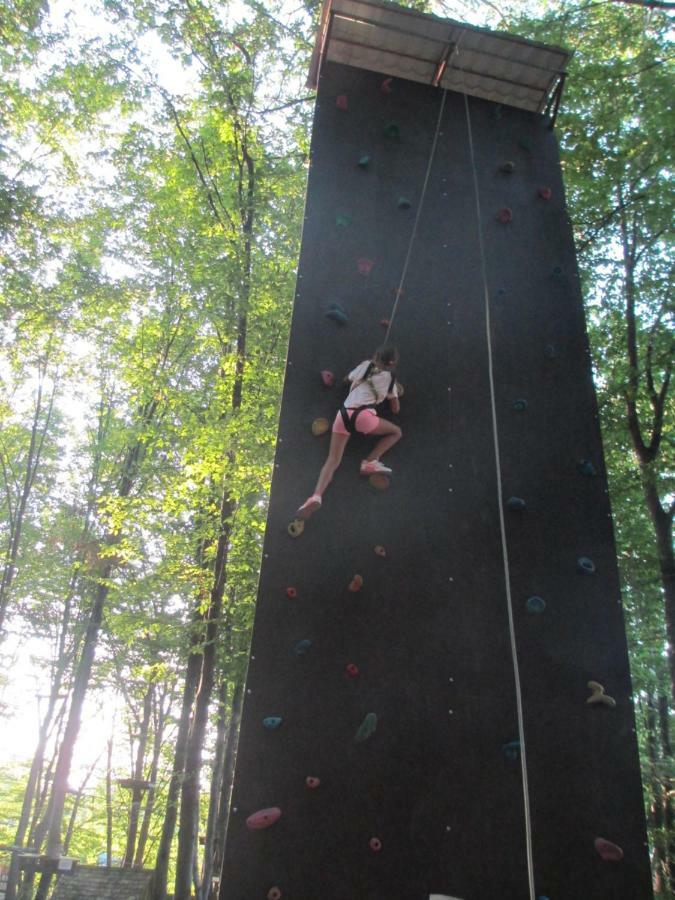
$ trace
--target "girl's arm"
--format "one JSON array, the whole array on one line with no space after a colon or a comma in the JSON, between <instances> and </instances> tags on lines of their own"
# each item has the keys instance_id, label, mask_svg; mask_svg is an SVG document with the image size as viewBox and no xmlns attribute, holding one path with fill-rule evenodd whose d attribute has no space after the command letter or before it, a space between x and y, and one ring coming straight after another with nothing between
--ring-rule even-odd
<instances>
[{"instance_id":1,"label":"girl's arm","mask_svg":"<svg viewBox=\"0 0 675 900\"><path fill-rule=\"evenodd\" d=\"M400 409L400 402L398 397L390 397L389 400L390 408L392 413L395 414L399 413Z\"/></svg>"}]
</instances>

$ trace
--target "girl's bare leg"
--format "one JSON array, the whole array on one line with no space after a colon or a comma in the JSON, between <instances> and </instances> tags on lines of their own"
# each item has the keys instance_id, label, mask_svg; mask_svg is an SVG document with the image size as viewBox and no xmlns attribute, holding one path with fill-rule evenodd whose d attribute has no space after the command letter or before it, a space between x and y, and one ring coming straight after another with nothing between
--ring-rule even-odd
<instances>
[{"instance_id":1,"label":"girl's bare leg","mask_svg":"<svg viewBox=\"0 0 675 900\"><path fill-rule=\"evenodd\" d=\"M377 428L369 433L372 435L384 435L376 444L366 458L368 460L373 460L378 459L389 449L400 440L402 433L401 428L393 423L385 419L380 419Z\"/></svg>"},{"instance_id":2,"label":"girl's bare leg","mask_svg":"<svg viewBox=\"0 0 675 900\"><path fill-rule=\"evenodd\" d=\"M332 432L328 456L320 472L318 480L315 489L315 494L322 496L327 487L331 481L334 473L341 463L345 448L350 436L349 434L345 435L336 432Z\"/></svg>"}]
</instances>

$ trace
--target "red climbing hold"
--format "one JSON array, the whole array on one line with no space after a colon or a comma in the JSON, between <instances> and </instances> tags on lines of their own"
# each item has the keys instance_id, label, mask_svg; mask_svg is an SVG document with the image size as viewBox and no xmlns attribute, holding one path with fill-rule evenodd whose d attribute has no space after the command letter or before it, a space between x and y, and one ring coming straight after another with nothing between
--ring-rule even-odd
<instances>
[{"instance_id":1,"label":"red climbing hold","mask_svg":"<svg viewBox=\"0 0 675 900\"><path fill-rule=\"evenodd\" d=\"M269 827L275 823L281 816L281 810L277 807L273 807L260 810L249 816L246 821L247 828L250 830L261 830Z\"/></svg>"},{"instance_id":2,"label":"red climbing hold","mask_svg":"<svg viewBox=\"0 0 675 900\"><path fill-rule=\"evenodd\" d=\"M389 94L392 92L392 88L393 78L390 77L383 80L381 84L380 89L383 94Z\"/></svg>"},{"instance_id":3,"label":"red climbing hold","mask_svg":"<svg viewBox=\"0 0 675 900\"><path fill-rule=\"evenodd\" d=\"M382 844L380 839L376 837L372 837L369 842L370 849L374 852L380 852L382 848Z\"/></svg>"},{"instance_id":4,"label":"red climbing hold","mask_svg":"<svg viewBox=\"0 0 675 900\"><path fill-rule=\"evenodd\" d=\"M278 887L274 886L268 891L267 896L267 900L281 900L282 896L282 892Z\"/></svg>"},{"instance_id":5,"label":"red climbing hold","mask_svg":"<svg viewBox=\"0 0 675 900\"><path fill-rule=\"evenodd\" d=\"M357 592L362 588L363 584L363 579L361 575L355 574L353 578L348 587L350 592Z\"/></svg>"},{"instance_id":6,"label":"red climbing hold","mask_svg":"<svg viewBox=\"0 0 675 900\"><path fill-rule=\"evenodd\" d=\"M336 97L336 107L343 111L348 111L348 98L346 94L341 94Z\"/></svg>"},{"instance_id":7,"label":"red climbing hold","mask_svg":"<svg viewBox=\"0 0 675 900\"><path fill-rule=\"evenodd\" d=\"M357 267L359 274L365 276L369 275L374 265L373 261L367 258L359 258L357 261Z\"/></svg>"},{"instance_id":8,"label":"red climbing hold","mask_svg":"<svg viewBox=\"0 0 675 900\"><path fill-rule=\"evenodd\" d=\"M286 588L286 595L289 599L293 599L297 598L298 594L297 590L294 586L290 586Z\"/></svg>"},{"instance_id":9,"label":"red climbing hold","mask_svg":"<svg viewBox=\"0 0 675 900\"><path fill-rule=\"evenodd\" d=\"M597 852L603 860L610 862L617 862L622 860L624 855L622 849L617 845L603 838L599 837L595 839L594 845Z\"/></svg>"},{"instance_id":10,"label":"red climbing hold","mask_svg":"<svg viewBox=\"0 0 675 900\"><path fill-rule=\"evenodd\" d=\"M323 384L327 387L333 387L335 378L334 373L328 370L321 370L321 373L320 373Z\"/></svg>"},{"instance_id":11,"label":"red climbing hold","mask_svg":"<svg viewBox=\"0 0 675 900\"><path fill-rule=\"evenodd\" d=\"M379 491L386 491L390 485L390 481L386 474L374 474L369 477L369 484L375 489Z\"/></svg>"},{"instance_id":12,"label":"red climbing hold","mask_svg":"<svg viewBox=\"0 0 675 900\"><path fill-rule=\"evenodd\" d=\"M321 782L319 778L314 776L308 776L305 782L307 787L313 790L319 787Z\"/></svg>"},{"instance_id":13,"label":"red climbing hold","mask_svg":"<svg viewBox=\"0 0 675 900\"><path fill-rule=\"evenodd\" d=\"M550 200L552 196L552 189L549 187L540 187L538 190L538 196L542 199L546 201Z\"/></svg>"},{"instance_id":14,"label":"red climbing hold","mask_svg":"<svg viewBox=\"0 0 675 900\"><path fill-rule=\"evenodd\" d=\"M497 217L497 221L503 224L507 224L513 221L513 214L511 208L503 208L498 211Z\"/></svg>"},{"instance_id":15,"label":"red climbing hold","mask_svg":"<svg viewBox=\"0 0 675 900\"><path fill-rule=\"evenodd\" d=\"M383 546L379 545L377 545L374 549L375 554L381 557L386 557L386 550Z\"/></svg>"},{"instance_id":16,"label":"red climbing hold","mask_svg":"<svg viewBox=\"0 0 675 900\"><path fill-rule=\"evenodd\" d=\"M359 675L359 670L357 666L353 663L349 663L346 667L347 674L351 677L355 677Z\"/></svg>"},{"instance_id":17,"label":"red climbing hold","mask_svg":"<svg viewBox=\"0 0 675 900\"><path fill-rule=\"evenodd\" d=\"M384 328L388 328L390 324L390 320L385 318L384 318L380 320L380 326Z\"/></svg>"}]
</instances>

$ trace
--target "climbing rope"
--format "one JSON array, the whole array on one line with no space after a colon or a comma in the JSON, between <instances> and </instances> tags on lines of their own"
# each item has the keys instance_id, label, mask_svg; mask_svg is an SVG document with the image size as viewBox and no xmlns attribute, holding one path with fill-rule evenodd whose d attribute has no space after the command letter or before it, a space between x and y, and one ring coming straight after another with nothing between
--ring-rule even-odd
<instances>
[{"instance_id":1,"label":"climbing rope","mask_svg":"<svg viewBox=\"0 0 675 900\"><path fill-rule=\"evenodd\" d=\"M493 360L492 352L489 295L481 209L469 102L466 92L462 90L464 101L475 200L481 273L484 299L492 425L496 468L500 530L512 660L514 673L523 793L528 876L530 900L536 900L532 840L532 830L525 739L523 707L510 579L510 572L503 504L503 491L497 418ZM458 66L458 70L463 83L463 70Z\"/></svg>"}]
</instances>

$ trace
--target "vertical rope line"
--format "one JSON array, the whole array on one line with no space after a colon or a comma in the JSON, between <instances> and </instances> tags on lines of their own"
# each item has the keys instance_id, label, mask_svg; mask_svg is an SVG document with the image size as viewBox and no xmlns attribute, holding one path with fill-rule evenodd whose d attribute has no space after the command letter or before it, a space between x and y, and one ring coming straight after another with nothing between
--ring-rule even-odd
<instances>
[{"instance_id":1,"label":"vertical rope line","mask_svg":"<svg viewBox=\"0 0 675 900\"><path fill-rule=\"evenodd\" d=\"M384 343L388 342L404 283L421 214L434 157L444 110L447 91L442 88L442 97L434 135L431 147L420 199L418 205L411 235L394 303L385 336Z\"/></svg>"},{"instance_id":2,"label":"vertical rope line","mask_svg":"<svg viewBox=\"0 0 675 900\"><path fill-rule=\"evenodd\" d=\"M524 722L522 696L510 580L510 574L503 503L503 492L495 393L488 286L480 201L471 120L467 94L462 91L464 99L477 219L478 238L484 300L492 424L496 467L499 517L511 650L515 683L523 793L528 876L530 900L536 900L535 894L531 815L526 755Z\"/></svg>"}]
</instances>

